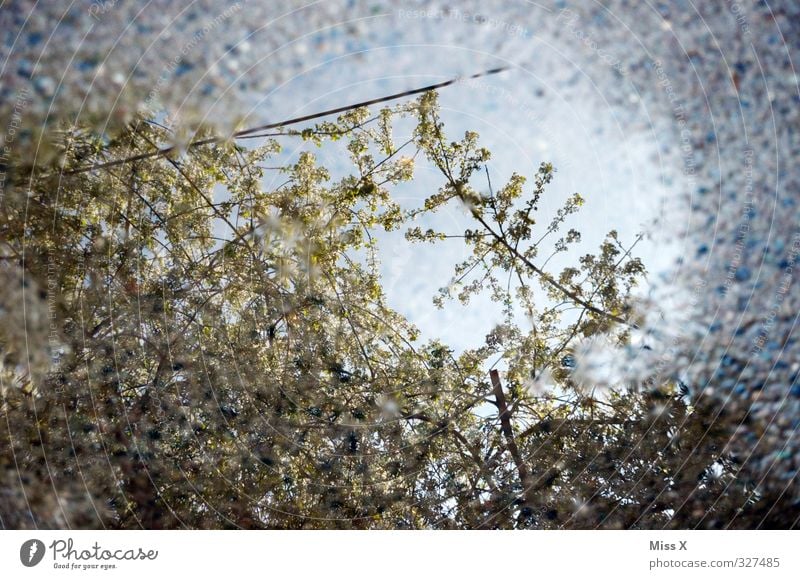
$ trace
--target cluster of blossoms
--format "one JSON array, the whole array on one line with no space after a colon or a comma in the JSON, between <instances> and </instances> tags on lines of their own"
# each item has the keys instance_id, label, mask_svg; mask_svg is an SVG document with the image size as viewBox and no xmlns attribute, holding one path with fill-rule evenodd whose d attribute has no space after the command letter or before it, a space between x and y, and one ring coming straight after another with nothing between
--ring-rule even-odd
<instances>
[{"instance_id":1,"label":"cluster of blossoms","mask_svg":"<svg viewBox=\"0 0 800 579\"><path fill-rule=\"evenodd\" d=\"M642 330L645 340L633 343L627 357L612 356L630 381L678 379L696 402L707 397L719 408L719 415L734 418L731 448L758 489L800 498L796 479L800 465L800 364L796 326L800 302L798 287L800 179L792 161L800 151L797 127L800 96L793 60L798 54L788 39L797 37L798 8L786 2L760 3L747 9L734 2L688 7L659 4L656 10L632 10L615 1L606 8L580 10L580 21L601 43L629 56L630 79L654 120L654 131L674 137L662 152L673 164L675 181L684 193L673 203L670 226L657 233L661 242L679 245L681 256L674 269L656 279ZM601 23L617 17L632 28L621 35L619 25L604 27ZM627 96L610 86L607 95L622 103Z\"/></svg>"},{"instance_id":2,"label":"cluster of blossoms","mask_svg":"<svg viewBox=\"0 0 800 579\"><path fill-rule=\"evenodd\" d=\"M527 28L547 43L557 43L598 88L628 132L655 132L661 146L659 162L671 164L675 186L680 190L669 224L653 234L674 236L682 257L672 270L654 280L653 294L644 301L642 321L627 352L592 344L580 352L577 367L587 381L638 383L679 379L694 400L711 399L726 413L741 418L730 443L746 470L762 487L780 492L794 481L800 467L800 358L795 329L800 303L797 281L800 268L800 175L792 162L800 154L798 77L794 67L800 10L789 1L744 6L734 2L695 4L681 2L634 5L622 0L604 4L550 2L549 15ZM389 1L304 3L293 1L277 12L266 3L198 1L185 8L162 0L147 3L77 2L68 7L17 0L0 11L0 63L0 156L4 146L25 147L24 130L30 144L41 150L37 132L50 119L81 119L101 129L126 123L138 111L218 124L223 131L251 113L254 102L310 66L369 47L426 41L479 47L497 58L526 69L535 65L538 44L526 35L502 35L498 26L481 28L480 18L465 22L421 18L410 27L407 19L415 6L445 10L438 2L418 2L404 12L402 26L395 26ZM488 15L490 22L532 22L531 4L518 1ZM563 92L580 72L545 68ZM480 1L461 2L462 11L479 14ZM45 337L47 310L40 310L36 323ZM403 158L397 171L407 176L412 160ZM402 62L403 72L410 75L419 62ZM346 24L341 9L350 9ZM369 17L380 17L372 27Z\"/></svg>"}]
</instances>

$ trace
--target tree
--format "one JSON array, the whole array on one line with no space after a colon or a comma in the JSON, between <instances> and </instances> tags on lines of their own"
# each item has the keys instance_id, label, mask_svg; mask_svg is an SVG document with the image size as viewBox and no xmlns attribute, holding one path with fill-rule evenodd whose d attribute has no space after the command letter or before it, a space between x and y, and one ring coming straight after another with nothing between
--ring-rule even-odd
<instances>
[{"instance_id":1,"label":"tree","mask_svg":"<svg viewBox=\"0 0 800 579\"><path fill-rule=\"evenodd\" d=\"M108 140L80 126L63 126L58 139L63 153L56 166L27 166L17 159L2 210L2 404L0 521L4 527L225 528L629 528L713 526L730 522L759 497L736 478L737 467L726 452L726 421L712 419L702 404L689 405L677 379L641 384L612 383L602 397L575 365L583 344L596 339L629 346L638 315L632 291L646 270L613 230L597 251L554 273L539 252L568 255L581 232L561 229L583 201L576 193L546 225L537 222L539 202L555 168L542 163L529 190L524 176L515 175L496 192L485 178L490 157L473 132L454 142L446 139L434 91L413 102L371 113L363 106L301 131L273 127L256 147L216 139L202 127L196 136L207 144L151 155L175 138L169 128L142 118ZM440 243L450 235L410 225L411 219L450 203L464 203L475 224L458 237L473 251L437 299L443 308L452 294L464 302L485 289L504 307L504 323L489 329L484 346L456 355L445 343L420 343L418 329L387 305L379 274L375 230L405 228L410 241ZM356 171L335 181L308 151L287 166L273 167L285 139L302 139L328 148L341 139ZM392 186L413 179L414 160L424 158L442 173L443 186L415 210L405 211L392 199ZM397 117L413 119L414 132L399 140L392 131ZM271 170L283 175L282 185L264 191L264 176ZM487 370L500 357L502 372ZM126 160L100 168L105 160Z\"/></svg>"}]
</instances>

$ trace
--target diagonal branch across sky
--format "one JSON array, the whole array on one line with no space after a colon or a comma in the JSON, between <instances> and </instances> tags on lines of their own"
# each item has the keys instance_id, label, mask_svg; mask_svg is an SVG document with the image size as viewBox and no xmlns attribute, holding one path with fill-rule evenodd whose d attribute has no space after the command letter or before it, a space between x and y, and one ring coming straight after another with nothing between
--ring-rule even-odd
<instances>
[{"instance_id":1,"label":"diagonal branch across sky","mask_svg":"<svg viewBox=\"0 0 800 579\"><path fill-rule=\"evenodd\" d=\"M222 142L231 138L235 139L253 135L261 131L283 127L376 104L396 100L413 95L427 92L449 86L465 80L469 80L496 74L505 71L508 67L498 67L474 74L468 77L459 76L442 82L421 87L340 107L237 131L228 137L210 137L190 142L187 147L192 148ZM96 163L64 172L68 175L82 173L94 170L108 168L128 163L151 158L165 156L175 151L178 147L174 145L153 151L102 163Z\"/></svg>"}]
</instances>

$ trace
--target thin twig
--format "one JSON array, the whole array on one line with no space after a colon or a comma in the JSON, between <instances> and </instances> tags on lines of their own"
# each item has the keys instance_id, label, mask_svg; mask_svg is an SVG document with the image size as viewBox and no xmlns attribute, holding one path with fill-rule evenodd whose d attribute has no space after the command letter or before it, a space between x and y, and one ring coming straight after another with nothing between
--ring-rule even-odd
<instances>
[{"instance_id":1,"label":"thin twig","mask_svg":"<svg viewBox=\"0 0 800 579\"><path fill-rule=\"evenodd\" d=\"M466 77L458 77L442 82L423 87L372 99L340 107L246 129L235 132L229 137L211 137L194 141L188 144L186 148L191 148L223 142L229 139L236 139L248 136L263 131L287 126L380 103L394 100L446 87L462 81L495 74L505 71L508 67L498 67ZM155 157L165 156L177 150L178 146L173 145L153 151L104 163L97 163L65 172L65 174L71 175L114 166Z\"/></svg>"}]
</instances>

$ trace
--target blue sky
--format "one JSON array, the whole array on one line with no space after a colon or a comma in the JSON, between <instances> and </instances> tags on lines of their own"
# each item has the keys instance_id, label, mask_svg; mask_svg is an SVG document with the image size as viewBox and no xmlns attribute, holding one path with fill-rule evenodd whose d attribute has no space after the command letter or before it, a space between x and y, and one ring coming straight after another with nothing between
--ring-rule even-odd
<instances>
[{"instance_id":1,"label":"blue sky","mask_svg":"<svg viewBox=\"0 0 800 579\"><path fill-rule=\"evenodd\" d=\"M440 92L443 122L451 138L458 138L467 130L476 130L493 155L489 167L494 188L500 187L514 171L531 178L541 162L553 162L557 172L542 201L542 215L552 215L569 195L579 191L587 203L567 224L581 231L584 239L568 259L595 250L609 229L617 229L623 242L631 243L639 232L659 228L652 223L672 188L659 149L661 136L649 129L647 115L633 90L627 109L607 103L595 82L578 67L558 69L561 57L556 47L549 51L536 50L536 64L513 68L499 75L447 87ZM386 45L381 45L380 33L373 34L373 48L321 64L297 75L257 106L261 115L267 107L275 118L291 117L399 91L509 63L483 53L478 59L474 49L455 42L445 47L433 45L390 45L398 30L386 29ZM431 301L439 287L447 285L454 265L466 256L464 247L457 239L434 245L408 244L400 232L381 236L384 281L390 304L419 326L425 338L440 338L457 350L480 345L486 333L499 321L498 308L487 299L478 299L465 307L456 302L439 311ZM415 181L398 189L398 200L410 207L419 204L442 183L434 169L418 162ZM637 246L637 252L651 271L663 271L673 262L676 251L646 240ZM463 209L456 205L439 213L433 225L448 232L461 233L470 220ZM351 169L335 148L315 150L323 164L341 173ZM533 38L526 38L531 50L543 46ZM422 21L421 26L437 26L436 19ZM459 39L458 31L448 32Z\"/></svg>"}]
</instances>

